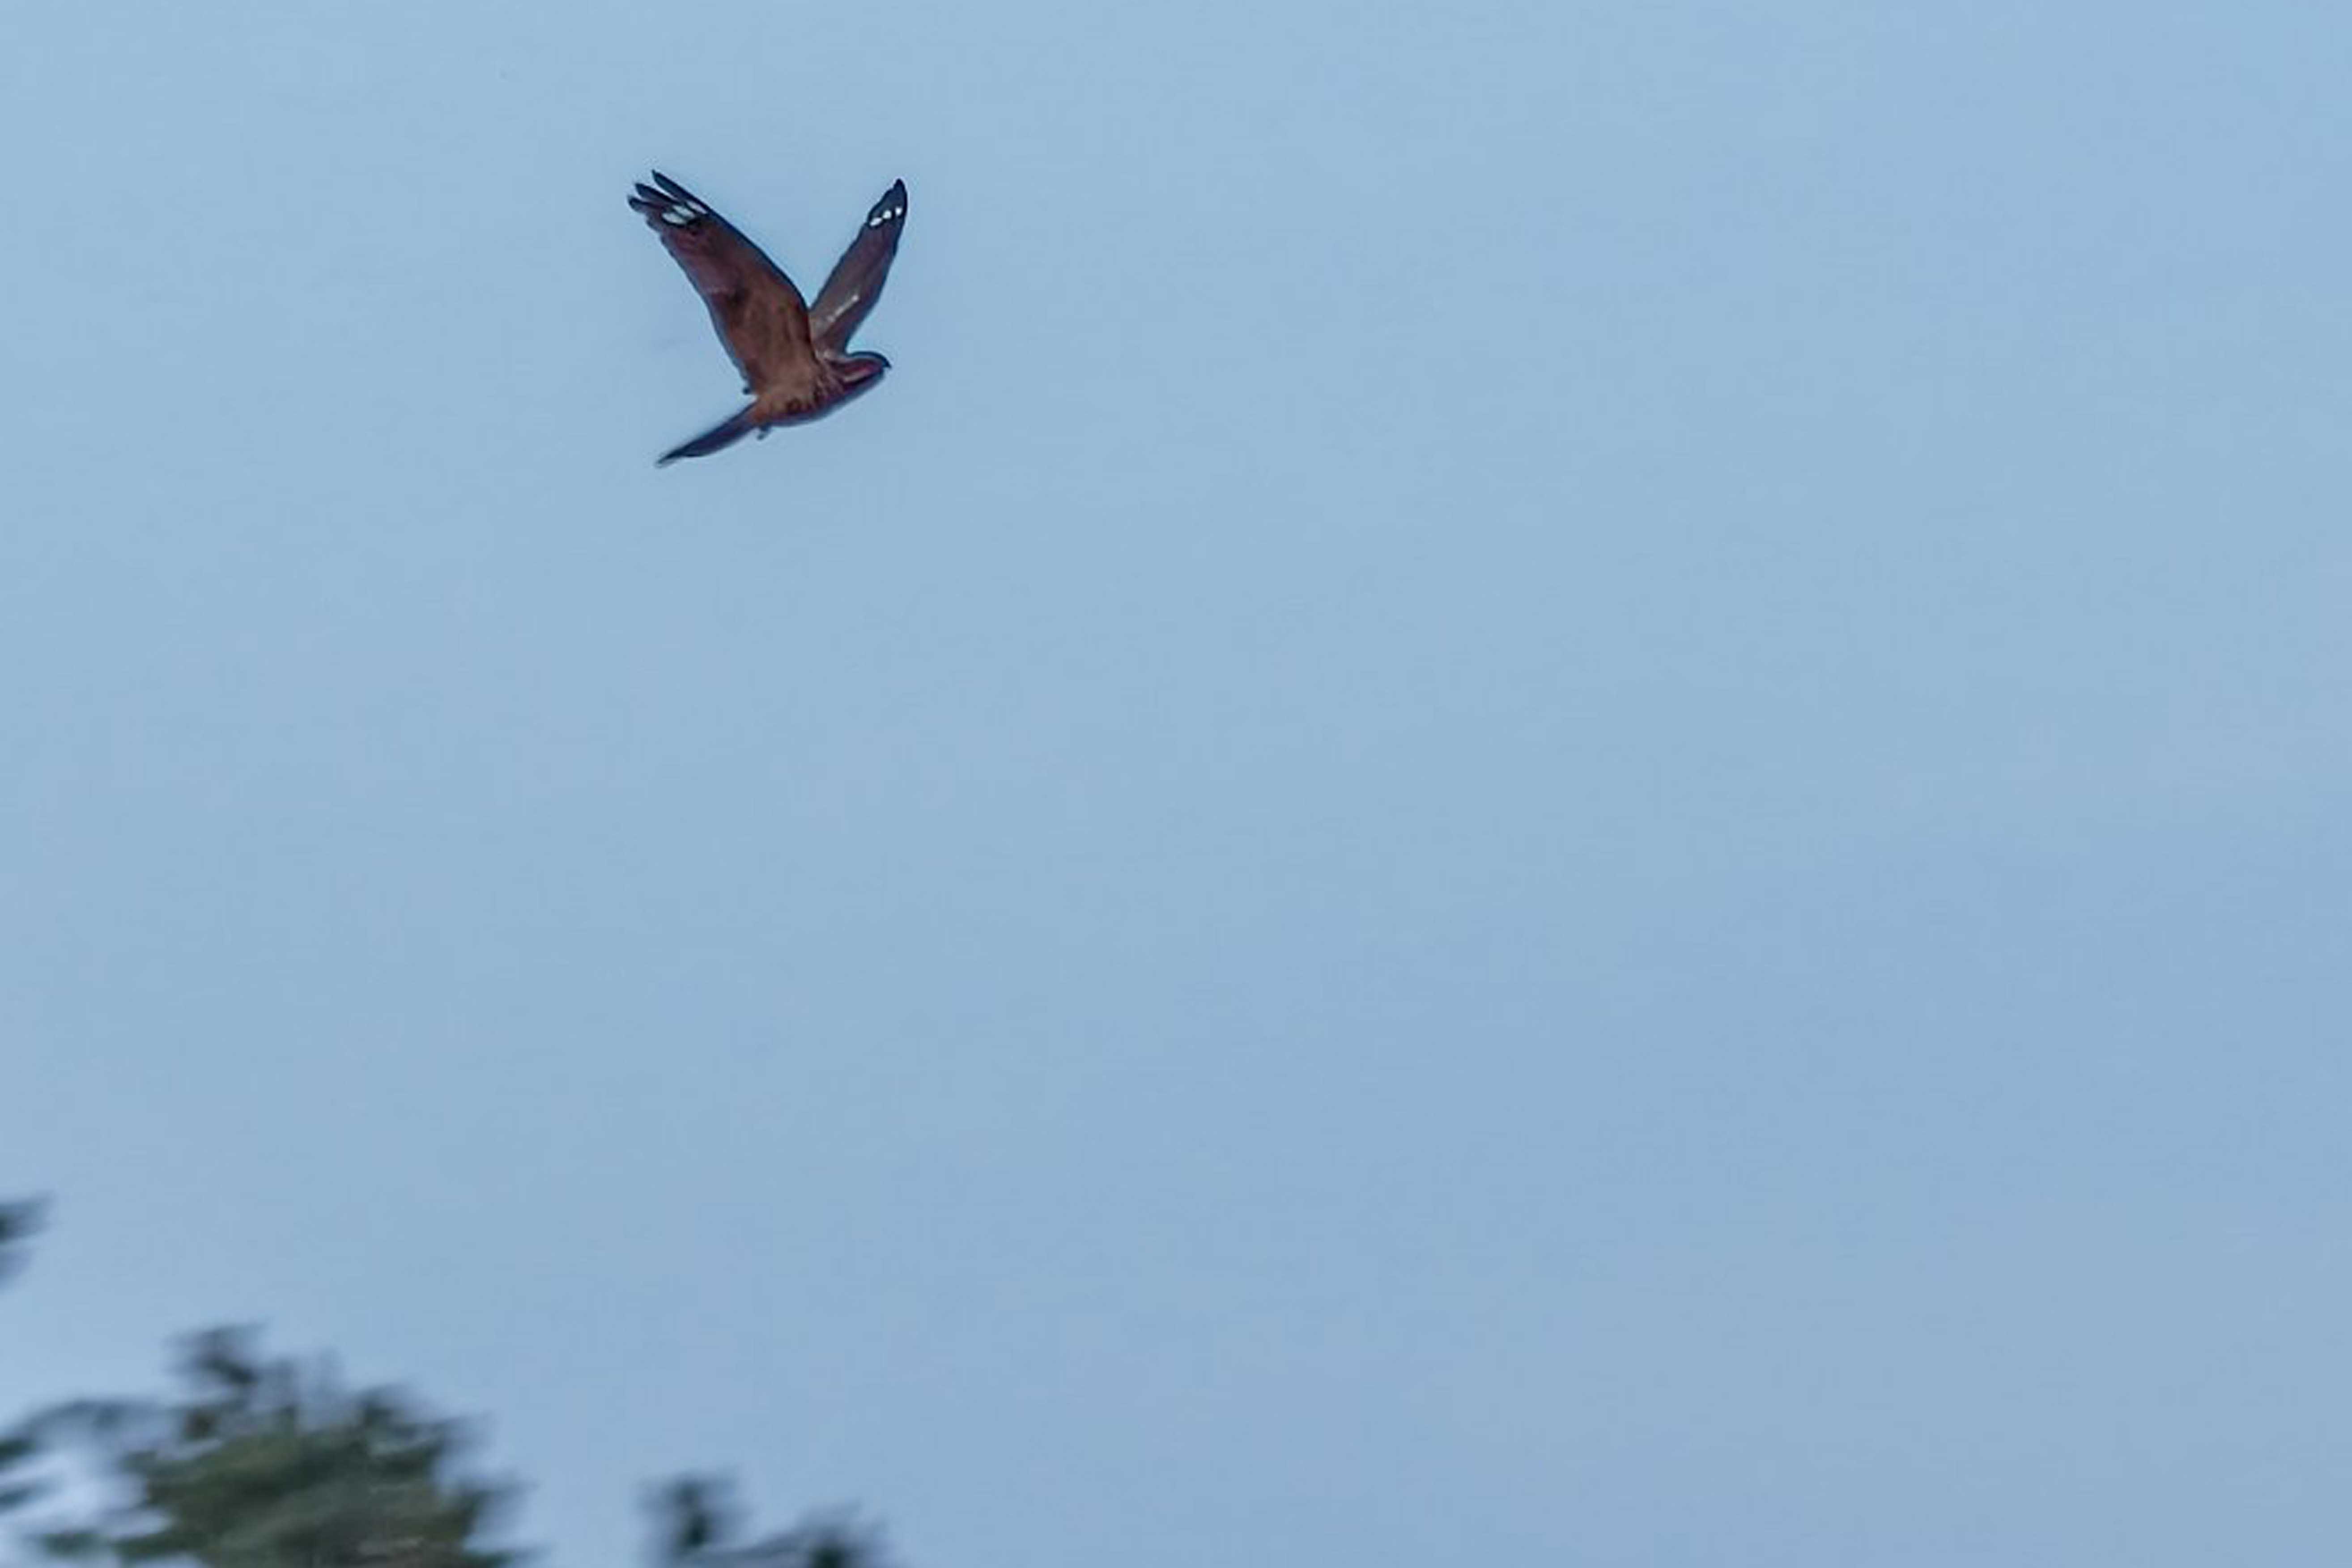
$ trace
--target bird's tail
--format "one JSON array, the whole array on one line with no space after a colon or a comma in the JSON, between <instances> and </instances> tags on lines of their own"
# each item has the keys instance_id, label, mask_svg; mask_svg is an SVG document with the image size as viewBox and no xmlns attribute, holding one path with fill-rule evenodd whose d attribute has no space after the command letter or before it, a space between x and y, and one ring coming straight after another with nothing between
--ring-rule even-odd
<instances>
[{"instance_id":1,"label":"bird's tail","mask_svg":"<svg viewBox=\"0 0 2352 1568\"><path fill-rule=\"evenodd\" d=\"M667 453L657 460L657 468L680 458L706 456L722 449L752 431L752 405L747 405L744 409L710 429Z\"/></svg>"}]
</instances>

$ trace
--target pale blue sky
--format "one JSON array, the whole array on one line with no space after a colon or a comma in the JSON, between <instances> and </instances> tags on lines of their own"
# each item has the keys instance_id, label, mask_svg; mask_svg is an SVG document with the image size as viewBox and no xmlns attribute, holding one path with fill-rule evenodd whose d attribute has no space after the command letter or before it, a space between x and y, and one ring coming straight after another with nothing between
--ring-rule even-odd
<instances>
[{"instance_id":1,"label":"pale blue sky","mask_svg":"<svg viewBox=\"0 0 2352 1568\"><path fill-rule=\"evenodd\" d=\"M1527 1563L1721 1565L2321 1563L2346 1550L2352 900L2351 13L2310 4L1347 4L341 5L14 0L0 13L0 126L17 168L0 256L7 521L0 528L0 1190L54 1194L58 1226L0 1306L0 1405L157 1383L166 1335L233 1319L493 1420L493 1458L534 1486L520 1531L565 1568L631 1568L639 1482L685 1466L732 1466L766 1519L848 1498L885 1517L913 1568ZM898 271L860 340L897 364L883 389L824 423L657 472L652 458L735 407L736 384L689 289L623 199L649 165L687 180L812 287L893 176L912 192Z\"/></svg>"}]
</instances>

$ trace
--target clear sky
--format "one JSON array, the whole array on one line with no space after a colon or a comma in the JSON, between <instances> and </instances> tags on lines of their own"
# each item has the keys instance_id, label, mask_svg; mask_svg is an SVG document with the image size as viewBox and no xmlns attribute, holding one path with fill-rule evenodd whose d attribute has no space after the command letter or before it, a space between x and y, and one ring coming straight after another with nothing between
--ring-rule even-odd
<instances>
[{"instance_id":1,"label":"clear sky","mask_svg":"<svg viewBox=\"0 0 2352 1568\"><path fill-rule=\"evenodd\" d=\"M1234 3L189 5L10 0L0 11L0 127L16 165L1 255L0 1193L50 1193L57 1224L0 1308L0 1405L158 1384L169 1334L232 1320L492 1421L491 1459L533 1484L520 1531L567 1568L635 1564L640 1483L685 1466L734 1468L764 1520L850 1500L882 1516L913 1568L1484 1563L2179 1565L2341 1558L2352 1314L2352 14L2307 4ZM688 287L623 198L649 166L685 179L812 288L894 176L912 192L898 272L859 341L896 362L882 389L825 422L657 472L651 459L737 406L736 383Z\"/></svg>"}]
</instances>

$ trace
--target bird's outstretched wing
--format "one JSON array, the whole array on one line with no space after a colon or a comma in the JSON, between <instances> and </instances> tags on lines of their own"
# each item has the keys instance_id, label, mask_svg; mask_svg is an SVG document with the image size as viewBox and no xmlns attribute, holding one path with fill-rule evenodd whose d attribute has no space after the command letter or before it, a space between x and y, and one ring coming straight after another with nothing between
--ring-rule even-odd
<instances>
[{"instance_id":1,"label":"bird's outstretched wing","mask_svg":"<svg viewBox=\"0 0 2352 1568\"><path fill-rule=\"evenodd\" d=\"M809 317L801 294L787 275L727 220L677 183L655 170L654 188L639 183L628 204L645 218L700 293L719 337L745 379L747 390L755 390L777 379L790 365L811 358Z\"/></svg>"},{"instance_id":2,"label":"bird's outstretched wing","mask_svg":"<svg viewBox=\"0 0 2352 1568\"><path fill-rule=\"evenodd\" d=\"M897 181L871 208L856 237L833 268L809 313L809 333L818 352L836 356L845 353L849 340L879 297L893 262L906 219L908 200L903 181Z\"/></svg>"}]
</instances>

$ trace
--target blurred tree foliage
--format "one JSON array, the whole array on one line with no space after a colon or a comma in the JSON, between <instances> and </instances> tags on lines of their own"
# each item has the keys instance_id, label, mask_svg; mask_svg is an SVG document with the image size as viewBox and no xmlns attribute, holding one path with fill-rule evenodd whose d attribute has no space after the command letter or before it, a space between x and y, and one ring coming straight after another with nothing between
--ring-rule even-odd
<instances>
[{"instance_id":1,"label":"blurred tree foliage","mask_svg":"<svg viewBox=\"0 0 2352 1568\"><path fill-rule=\"evenodd\" d=\"M130 1565L179 1559L207 1568L509 1568L519 1554L489 1544L486 1535L515 1501L515 1485L468 1475L461 1464L473 1445L461 1424L431 1415L398 1389L347 1390L330 1364L264 1357L251 1331L219 1329L184 1342L177 1395L160 1400L79 1400L42 1410L0 1434L0 1513L49 1495L60 1472L87 1477L98 1485L73 1490L104 1500L62 1520L51 1517L24 1538L46 1557L68 1563ZM721 1478L683 1476L655 1491L657 1568L882 1568L879 1533L844 1516L819 1516L782 1532L747 1542L730 1485ZM21 1260L22 1242L40 1226L38 1204L0 1204L0 1278Z\"/></svg>"},{"instance_id":2,"label":"blurred tree foliage","mask_svg":"<svg viewBox=\"0 0 2352 1568\"><path fill-rule=\"evenodd\" d=\"M736 1505L731 1483L722 1477L688 1475L660 1487L653 1500L656 1533L656 1557L664 1568L878 1568L886 1560L878 1531L845 1515L818 1516L780 1533L743 1542L740 1510Z\"/></svg>"},{"instance_id":3,"label":"blurred tree foliage","mask_svg":"<svg viewBox=\"0 0 2352 1568\"><path fill-rule=\"evenodd\" d=\"M23 1260L24 1240L40 1227L43 1207L37 1201L0 1202L0 1279L5 1279Z\"/></svg>"},{"instance_id":4,"label":"blurred tree foliage","mask_svg":"<svg viewBox=\"0 0 2352 1568\"><path fill-rule=\"evenodd\" d=\"M38 1413L18 1428L15 1439L45 1454L79 1453L95 1460L115 1495L89 1519L38 1532L32 1540L49 1557L127 1564L184 1557L212 1568L504 1568L514 1554L484 1545L483 1531L513 1499L511 1486L462 1477L456 1463L469 1445L457 1424L425 1415L394 1390L346 1391L329 1367L264 1358L248 1331L220 1329L190 1339L182 1361L183 1394L167 1401L79 1401Z\"/></svg>"},{"instance_id":5,"label":"blurred tree foliage","mask_svg":"<svg viewBox=\"0 0 2352 1568\"><path fill-rule=\"evenodd\" d=\"M29 1435L19 1431L0 1431L0 1513L23 1502L37 1493L36 1484L23 1475L23 1466L36 1456L37 1446ZM22 1263L25 1239L39 1227L42 1210L37 1201L0 1202L0 1281Z\"/></svg>"}]
</instances>

